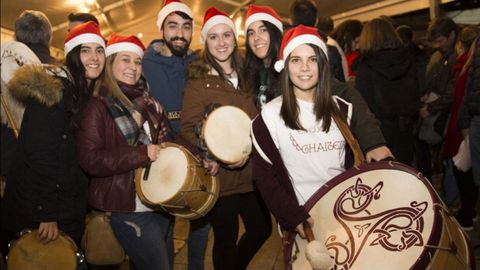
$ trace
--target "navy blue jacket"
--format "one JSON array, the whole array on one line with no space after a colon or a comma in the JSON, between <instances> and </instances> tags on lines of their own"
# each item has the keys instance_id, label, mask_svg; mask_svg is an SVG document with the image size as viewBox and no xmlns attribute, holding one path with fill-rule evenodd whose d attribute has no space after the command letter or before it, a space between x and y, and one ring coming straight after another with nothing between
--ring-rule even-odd
<instances>
[{"instance_id":1,"label":"navy blue jacket","mask_svg":"<svg viewBox=\"0 0 480 270\"><path fill-rule=\"evenodd\" d=\"M188 54L184 57L172 56L165 56L161 54L162 46L165 46L163 40L153 40L147 49L143 61L143 73L149 84L150 90L150 94L159 101L167 112L173 130L178 133L180 129L180 114L182 110L182 106L184 93L184 87L186 79L186 69L191 62L198 58L198 55L193 53Z\"/></svg>"}]
</instances>

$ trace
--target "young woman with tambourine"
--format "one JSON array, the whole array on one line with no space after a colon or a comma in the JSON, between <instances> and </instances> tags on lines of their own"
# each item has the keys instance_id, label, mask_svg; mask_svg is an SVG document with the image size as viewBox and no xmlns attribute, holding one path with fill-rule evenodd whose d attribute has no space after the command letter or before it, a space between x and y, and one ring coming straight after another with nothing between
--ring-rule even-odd
<instances>
[{"instance_id":1,"label":"young woman with tambourine","mask_svg":"<svg viewBox=\"0 0 480 270\"><path fill-rule=\"evenodd\" d=\"M209 8L206 13L201 33L202 39L205 43L204 57L196 63L192 63L189 68L189 79L186 83L181 123L182 135L195 144L198 140L195 130L197 123L204 121L204 112L215 104L234 107L243 111L247 118L253 118L257 113L253 99L244 86L244 81L242 77L242 63L239 55L236 37L236 29L232 20L224 13L214 8ZM215 269L245 269L255 254L269 236L271 232L271 221L269 213L255 189L252 178L251 164L248 151L241 159L231 164L222 164L217 177L220 183L220 194L217 202L207 217L211 223L214 232L213 261ZM242 218L246 231L238 241L239 221L239 216ZM216 132L220 135L226 134L228 130L220 129ZM224 136L223 140L230 140L229 136ZM246 134L248 138L249 120Z\"/></svg>"},{"instance_id":2,"label":"young woman with tambourine","mask_svg":"<svg viewBox=\"0 0 480 270\"><path fill-rule=\"evenodd\" d=\"M161 206L154 206L144 203L136 192L134 179L136 169L146 167L156 160L163 150L161 142L176 142L183 145L195 154L195 149L170 130L166 113L160 103L149 95L148 84L142 76L142 67L141 63L145 48L137 37L113 34L110 38L106 50L106 67L94 92L94 97L88 101L82 117L78 138L80 165L91 177L88 193L88 202L94 209L111 212L111 224L113 232L129 257L132 265L137 269L173 269L173 244L167 234L173 233L173 220L166 212L160 211ZM216 166L211 162L204 164L210 174L215 174Z\"/></svg>"}]
</instances>

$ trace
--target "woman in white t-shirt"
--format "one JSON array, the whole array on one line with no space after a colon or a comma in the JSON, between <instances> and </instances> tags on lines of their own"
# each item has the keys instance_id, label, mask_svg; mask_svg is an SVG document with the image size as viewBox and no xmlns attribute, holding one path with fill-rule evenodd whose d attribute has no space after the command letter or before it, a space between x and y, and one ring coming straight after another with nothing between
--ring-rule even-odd
<instances>
[{"instance_id":1,"label":"woman in white t-shirt","mask_svg":"<svg viewBox=\"0 0 480 270\"><path fill-rule=\"evenodd\" d=\"M357 143L350 132L347 124L352 115L352 104L332 95L329 82L330 76L327 57L327 48L315 28L300 25L287 31L280 47L279 60L274 64L277 71L285 69L281 75L282 95L264 106L261 113L253 122L252 131L255 147L253 158L254 178L259 189L270 210L275 216L283 229L297 231L303 236L303 223L307 222L313 225L313 221L303 207L314 192L331 179L344 171L348 164L352 165L348 145L357 153L361 153ZM361 154L355 156L356 164L361 162Z\"/></svg>"}]
</instances>

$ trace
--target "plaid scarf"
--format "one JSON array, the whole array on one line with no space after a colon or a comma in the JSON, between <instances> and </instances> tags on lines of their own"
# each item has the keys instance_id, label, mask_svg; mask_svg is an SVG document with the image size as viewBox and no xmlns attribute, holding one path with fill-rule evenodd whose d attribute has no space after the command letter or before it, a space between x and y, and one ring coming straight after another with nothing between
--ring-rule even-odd
<instances>
[{"instance_id":1,"label":"plaid scarf","mask_svg":"<svg viewBox=\"0 0 480 270\"><path fill-rule=\"evenodd\" d=\"M104 96L103 100L111 115L117 125L128 142L128 144L133 146L153 143L158 144L169 140L169 131L168 124L165 112L160 103L150 96L148 86L144 78L141 78L134 86L117 81L119 87L126 96L133 104L133 108L127 108L118 98L111 96ZM149 137L143 127L147 121L152 139Z\"/></svg>"}]
</instances>

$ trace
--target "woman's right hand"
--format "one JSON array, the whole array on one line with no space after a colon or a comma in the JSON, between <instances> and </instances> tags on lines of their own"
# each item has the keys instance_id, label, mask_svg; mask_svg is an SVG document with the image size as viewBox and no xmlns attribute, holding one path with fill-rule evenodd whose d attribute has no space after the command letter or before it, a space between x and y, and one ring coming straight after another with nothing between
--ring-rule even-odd
<instances>
[{"instance_id":1,"label":"woman's right hand","mask_svg":"<svg viewBox=\"0 0 480 270\"><path fill-rule=\"evenodd\" d=\"M304 229L304 221L296 226L296 230L303 239L307 238L306 237L305 231ZM311 226L309 227L313 227L314 223L314 221L312 217L309 217L305 222L306 222Z\"/></svg>"},{"instance_id":2,"label":"woman's right hand","mask_svg":"<svg viewBox=\"0 0 480 270\"><path fill-rule=\"evenodd\" d=\"M150 160L151 161L153 162L154 161L158 158L158 155L161 149L161 147L159 145L149 144L147 146L147 153Z\"/></svg>"},{"instance_id":3,"label":"woman's right hand","mask_svg":"<svg viewBox=\"0 0 480 270\"><path fill-rule=\"evenodd\" d=\"M46 244L47 243L54 240L58 237L59 233L57 222L41 222L39 225L37 237L39 240Z\"/></svg>"}]
</instances>

